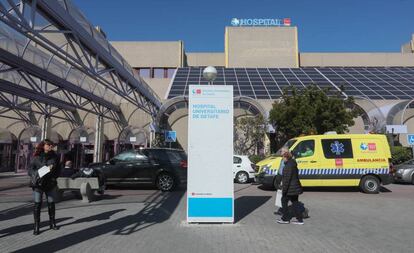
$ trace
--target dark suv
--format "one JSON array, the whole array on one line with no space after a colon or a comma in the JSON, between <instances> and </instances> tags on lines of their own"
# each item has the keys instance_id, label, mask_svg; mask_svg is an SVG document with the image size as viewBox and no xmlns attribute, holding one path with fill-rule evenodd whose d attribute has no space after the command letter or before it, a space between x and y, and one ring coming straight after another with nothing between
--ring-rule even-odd
<instances>
[{"instance_id":1,"label":"dark suv","mask_svg":"<svg viewBox=\"0 0 414 253\"><path fill-rule=\"evenodd\" d=\"M117 155L105 163L94 163L89 166L102 171L106 178L108 185L115 184L152 184L156 186L162 191L169 191L173 190L182 183L186 183L187 179L187 156L183 150L162 148L148 148L144 149L125 151Z\"/></svg>"}]
</instances>

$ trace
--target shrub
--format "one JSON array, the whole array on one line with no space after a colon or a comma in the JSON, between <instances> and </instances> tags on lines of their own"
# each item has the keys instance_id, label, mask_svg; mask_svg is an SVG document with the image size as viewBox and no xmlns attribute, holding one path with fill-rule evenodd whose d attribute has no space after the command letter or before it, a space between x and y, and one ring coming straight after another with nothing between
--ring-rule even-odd
<instances>
[{"instance_id":1,"label":"shrub","mask_svg":"<svg viewBox=\"0 0 414 253\"><path fill-rule=\"evenodd\" d=\"M395 164L399 164L411 159L412 159L412 155L411 148L404 147L400 146L393 146L395 147L391 147L392 163Z\"/></svg>"},{"instance_id":2,"label":"shrub","mask_svg":"<svg viewBox=\"0 0 414 253\"><path fill-rule=\"evenodd\" d=\"M260 161L264 159L266 157L263 155L253 155L249 156L250 161L255 164Z\"/></svg>"}]
</instances>

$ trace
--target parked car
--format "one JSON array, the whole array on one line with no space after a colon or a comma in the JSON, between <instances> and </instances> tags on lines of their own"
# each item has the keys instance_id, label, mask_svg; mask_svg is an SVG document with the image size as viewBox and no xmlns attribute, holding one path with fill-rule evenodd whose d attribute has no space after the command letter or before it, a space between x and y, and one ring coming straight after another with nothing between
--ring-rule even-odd
<instances>
[{"instance_id":1,"label":"parked car","mask_svg":"<svg viewBox=\"0 0 414 253\"><path fill-rule=\"evenodd\" d=\"M254 179L256 166L255 164L251 162L248 156L238 155L234 155L233 158L233 169L234 179L237 183L244 184L249 182L249 181Z\"/></svg>"},{"instance_id":2,"label":"parked car","mask_svg":"<svg viewBox=\"0 0 414 253\"><path fill-rule=\"evenodd\" d=\"M102 163L94 163L89 166L102 171L106 178L107 185L122 184L132 184L136 185L141 184L150 184L154 185L162 191L169 191L173 190L182 183L187 182L187 156L183 150L160 148L148 148L150 149L131 150L122 152L106 162Z\"/></svg>"},{"instance_id":3,"label":"parked car","mask_svg":"<svg viewBox=\"0 0 414 253\"><path fill-rule=\"evenodd\" d=\"M414 184L414 159L409 160L401 164L395 166L396 172L394 177L394 181L397 182L403 182L410 183Z\"/></svg>"}]
</instances>

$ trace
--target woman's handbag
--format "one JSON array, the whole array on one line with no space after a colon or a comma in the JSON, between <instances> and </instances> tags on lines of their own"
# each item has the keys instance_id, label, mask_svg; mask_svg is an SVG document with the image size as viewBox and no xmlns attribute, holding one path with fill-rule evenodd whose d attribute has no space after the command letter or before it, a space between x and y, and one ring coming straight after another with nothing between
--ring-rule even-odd
<instances>
[{"instance_id":1,"label":"woman's handbag","mask_svg":"<svg viewBox=\"0 0 414 253\"><path fill-rule=\"evenodd\" d=\"M30 181L30 186L33 187L38 187L40 182L40 178L38 173L39 172L35 171L31 174Z\"/></svg>"},{"instance_id":2,"label":"woman's handbag","mask_svg":"<svg viewBox=\"0 0 414 253\"><path fill-rule=\"evenodd\" d=\"M275 202L275 206L280 207L282 207L281 199L282 197L282 190L278 189L276 192L276 196L275 200L276 198Z\"/></svg>"}]
</instances>

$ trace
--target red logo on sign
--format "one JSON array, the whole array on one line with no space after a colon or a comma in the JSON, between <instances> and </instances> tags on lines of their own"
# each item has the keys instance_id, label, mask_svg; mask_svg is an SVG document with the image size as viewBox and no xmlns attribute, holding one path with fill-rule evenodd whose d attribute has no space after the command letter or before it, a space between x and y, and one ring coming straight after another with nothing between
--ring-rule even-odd
<instances>
[{"instance_id":1,"label":"red logo on sign","mask_svg":"<svg viewBox=\"0 0 414 253\"><path fill-rule=\"evenodd\" d=\"M283 22L285 26L290 26L291 24L291 19L289 18L285 18L284 17Z\"/></svg>"},{"instance_id":2,"label":"red logo on sign","mask_svg":"<svg viewBox=\"0 0 414 253\"><path fill-rule=\"evenodd\" d=\"M201 89L197 89L196 92L196 94L201 94Z\"/></svg>"},{"instance_id":3,"label":"red logo on sign","mask_svg":"<svg viewBox=\"0 0 414 253\"><path fill-rule=\"evenodd\" d=\"M372 151L376 150L376 143L368 143L368 150L372 150Z\"/></svg>"},{"instance_id":4,"label":"red logo on sign","mask_svg":"<svg viewBox=\"0 0 414 253\"><path fill-rule=\"evenodd\" d=\"M338 166L343 166L343 159L335 159L335 165Z\"/></svg>"}]
</instances>

